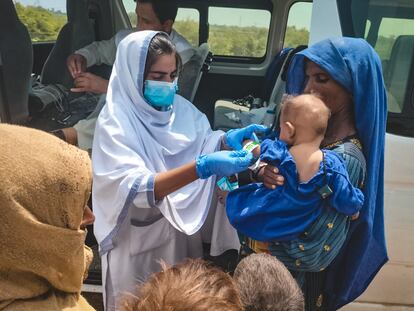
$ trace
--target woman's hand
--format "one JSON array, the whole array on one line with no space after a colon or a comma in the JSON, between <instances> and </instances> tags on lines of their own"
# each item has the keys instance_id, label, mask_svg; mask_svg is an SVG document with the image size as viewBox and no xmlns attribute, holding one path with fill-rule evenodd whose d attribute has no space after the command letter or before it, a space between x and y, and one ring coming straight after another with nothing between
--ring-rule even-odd
<instances>
[{"instance_id":1,"label":"woman's hand","mask_svg":"<svg viewBox=\"0 0 414 311\"><path fill-rule=\"evenodd\" d=\"M213 175L224 176L228 176L246 170L254 161L253 154L247 151L243 150L237 151L221 151L209 154L199 156L196 161L196 169L198 177L202 179L205 179Z\"/></svg>"},{"instance_id":2,"label":"woman's hand","mask_svg":"<svg viewBox=\"0 0 414 311\"><path fill-rule=\"evenodd\" d=\"M258 174L258 180L263 180L263 184L268 188L270 189L274 189L278 186L280 186L284 184L284 178L283 176L279 174L279 171L277 167L268 164L262 169L263 173L262 174Z\"/></svg>"},{"instance_id":3,"label":"woman's hand","mask_svg":"<svg viewBox=\"0 0 414 311\"><path fill-rule=\"evenodd\" d=\"M255 132L260 133L265 133L269 131L270 129L265 126L257 124L253 124L241 129L233 129L228 131L225 135L225 144L229 147L234 150L240 150L244 147L243 146L242 144L244 140L249 139L254 139L253 135Z\"/></svg>"}]
</instances>

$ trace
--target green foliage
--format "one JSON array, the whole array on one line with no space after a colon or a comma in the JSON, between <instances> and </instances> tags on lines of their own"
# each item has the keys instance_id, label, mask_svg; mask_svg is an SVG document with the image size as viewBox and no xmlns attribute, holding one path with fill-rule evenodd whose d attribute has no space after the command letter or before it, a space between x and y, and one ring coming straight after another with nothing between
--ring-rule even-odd
<instances>
[{"instance_id":1,"label":"green foliage","mask_svg":"<svg viewBox=\"0 0 414 311\"><path fill-rule=\"evenodd\" d=\"M210 50L216 55L255 57L261 57L265 55L268 38L268 28L258 27L242 27L236 26L210 25L209 41ZM194 46L198 46L199 37L198 32L199 26L197 21L189 20L175 21L174 28L187 39ZM294 27L288 27L285 39L285 46L295 46L308 43L309 33L306 29L297 29Z\"/></svg>"},{"instance_id":2,"label":"green foliage","mask_svg":"<svg viewBox=\"0 0 414 311\"><path fill-rule=\"evenodd\" d=\"M32 41L36 42L55 41L60 30L67 20L66 15L59 12L48 10L41 7L29 6L25 6L19 3L16 3L16 10L19 17L23 24L27 27L32 40Z\"/></svg>"},{"instance_id":3,"label":"green foliage","mask_svg":"<svg viewBox=\"0 0 414 311\"><path fill-rule=\"evenodd\" d=\"M390 57L391 51L393 46L396 39L396 37L394 36L387 37L381 36L379 36L377 41L375 47L376 52L379 54L381 60L388 60Z\"/></svg>"},{"instance_id":4,"label":"green foliage","mask_svg":"<svg viewBox=\"0 0 414 311\"><path fill-rule=\"evenodd\" d=\"M210 26L209 44L214 54L219 55L260 57L265 56L268 33L268 28L250 27L246 27L215 25Z\"/></svg>"},{"instance_id":5,"label":"green foliage","mask_svg":"<svg viewBox=\"0 0 414 311\"><path fill-rule=\"evenodd\" d=\"M284 47L295 47L299 45L307 45L309 40L309 31L304 28L298 29L294 26L289 26L287 28L284 40Z\"/></svg>"},{"instance_id":6,"label":"green foliage","mask_svg":"<svg viewBox=\"0 0 414 311\"><path fill-rule=\"evenodd\" d=\"M182 20L174 22L174 28L177 32L181 34L188 40L190 44L194 46L198 46L199 44L199 23L193 20L187 19L186 20Z\"/></svg>"}]
</instances>

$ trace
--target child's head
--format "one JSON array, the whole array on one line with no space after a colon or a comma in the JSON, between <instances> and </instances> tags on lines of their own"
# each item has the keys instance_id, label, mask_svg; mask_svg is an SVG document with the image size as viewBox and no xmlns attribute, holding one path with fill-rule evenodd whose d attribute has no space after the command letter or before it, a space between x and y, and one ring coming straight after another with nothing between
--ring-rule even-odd
<instances>
[{"instance_id":1,"label":"child's head","mask_svg":"<svg viewBox=\"0 0 414 311\"><path fill-rule=\"evenodd\" d=\"M290 273L284 265L273 256L266 254L252 254L243 259L238 265L234 273L234 279L239 289L241 299L246 311L304 311L304 300L302 292Z\"/></svg>"},{"instance_id":2,"label":"child's head","mask_svg":"<svg viewBox=\"0 0 414 311\"><path fill-rule=\"evenodd\" d=\"M162 311L166 310L171 311L201 311L212 310L239 311L243 310L238 291L232 278L227 274L217 268L209 266L205 261L199 260L188 260L184 262L168 268L163 262L162 265L163 271L153 274L151 278L138 289L137 297L125 297L120 310L125 311Z\"/></svg>"},{"instance_id":3,"label":"child's head","mask_svg":"<svg viewBox=\"0 0 414 311\"><path fill-rule=\"evenodd\" d=\"M280 139L291 145L302 143L317 141L322 141L326 131L330 115L330 111L321 99L313 95L307 94L298 96L286 95L282 98L282 106L280 118Z\"/></svg>"}]
</instances>

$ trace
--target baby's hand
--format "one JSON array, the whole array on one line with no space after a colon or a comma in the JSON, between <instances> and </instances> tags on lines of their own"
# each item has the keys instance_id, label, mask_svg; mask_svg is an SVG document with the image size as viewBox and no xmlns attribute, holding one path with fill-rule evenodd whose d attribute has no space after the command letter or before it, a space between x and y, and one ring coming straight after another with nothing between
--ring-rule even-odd
<instances>
[{"instance_id":1,"label":"baby's hand","mask_svg":"<svg viewBox=\"0 0 414 311\"><path fill-rule=\"evenodd\" d=\"M248 140L244 140L242 144L243 144L243 149L253 153L254 158L257 159L260 157L260 144L250 139L246 139Z\"/></svg>"}]
</instances>

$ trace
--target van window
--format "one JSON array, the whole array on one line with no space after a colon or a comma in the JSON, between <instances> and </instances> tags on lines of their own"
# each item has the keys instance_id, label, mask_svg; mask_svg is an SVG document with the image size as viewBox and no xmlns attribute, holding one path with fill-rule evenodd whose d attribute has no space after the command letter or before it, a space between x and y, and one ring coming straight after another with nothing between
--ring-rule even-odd
<instances>
[{"instance_id":1,"label":"van window","mask_svg":"<svg viewBox=\"0 0 414 311\"><path fill-rule=\"evenodd\" d=\"M265 57L268 38L271 16L270 11L258 9L247 9L223 7L209 7L208 16L209 30L208 43L212 52L216 56L229 56L255 58L260 58Z\"/></svg>"},{"instance_id":2,"label":"van window","mask_svg":"<svg viewBox=\"0 0 414 311\"><path fill-rule=\"evenodd\" d=\"M135 27L137 23L137 17L135 12L136 6L136 2L133 0L122 0L124 7L130 21L132 27Z\"/></svg>"},{"instance_id":3,"label":"van window","mask_svg":"<svg viewBox=\"0 0 414 311\"><path fill-rule=\"evenodd\" d=\"M393 18L385 17L382 18L378 32L378 39L375 45L377 51L381 58L385 60L389 60L391 56L392 49L395 44L398 37L402 35L408 35L414 36L414 15L412 19Z\"/></svg>"},{"instance_id":4,"label":"van window","mask_svg":"<svg viewBox=\"0 0 414 311\"><path fill-rule=\"evenodd\" d=\"M382 62L384 81L387 89L388 105L388 118L387 131L396 134L414 137L414 1L389 1L367 0L338 0L341 24L345 35L365 38L375 49L379 55Z\"/></svg>"},{"instance_id":5,"label":"van window","mask_svg":"<svg viewBox=\"0 0 414 311\"><path fill-rule=\"evenodd\" d=\"M409 75L413 64L414 44L414 15L412 20L407 19L389 18L382 18L378 33L378 38L375 47L382 59L385 81L388 91L388 101L389 99L388 111L395 113L403 113L403 104L409 90Z\"/></svg>"},{"instance_id":6,"label":"van window","mask_svg":"<svg viewBox=\"0 0 414 311\"><path fill-rule=\"evenodd\" d=\"M174 23L174 29L190 42L190 44L194 46L199 46L199 26L200 16L199 11L195 9L185 8L179 8L176 19Z\"/></svg>"},{"instance_id":7,"label":"van window","mask_svg":"<svg viewBox=\"0 0 414 311\"><path fill-rule=\"evenodd\" d=\"M17 0L15 2L16 10L20 20L27 28L33 42L51 42L56 41L59 31L67 21L66 8L66 1L64 0L49 1L45 0Z\"/></svg>"},{"instance_id":8,"label":"van window","mask_svg":"<svg viewBox=\"0 0 414 311\"><path fill-rule=\"evenodd\" d=\"M284 47L295 47L299 45L308 45L312 8L312 3L306 2L296 2L290 7L289 11L288 20L284 41Z\"/></svg>"}]
</instances>

